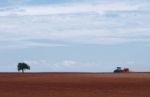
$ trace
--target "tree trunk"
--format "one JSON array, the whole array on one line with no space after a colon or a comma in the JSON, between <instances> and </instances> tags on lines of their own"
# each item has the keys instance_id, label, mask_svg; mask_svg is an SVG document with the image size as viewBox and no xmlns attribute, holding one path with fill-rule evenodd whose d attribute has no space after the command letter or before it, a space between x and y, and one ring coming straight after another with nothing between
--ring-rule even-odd
<instances>
[{"instance_id":1,"label":"tree trunk","mask_svg":"<svg viewBox=\"0 0 150 97\"><path fill-rule=\"evenodd\" d=\"M22 69L22 73L24 73L24 69Z\"/></svg>"}]
</instances>

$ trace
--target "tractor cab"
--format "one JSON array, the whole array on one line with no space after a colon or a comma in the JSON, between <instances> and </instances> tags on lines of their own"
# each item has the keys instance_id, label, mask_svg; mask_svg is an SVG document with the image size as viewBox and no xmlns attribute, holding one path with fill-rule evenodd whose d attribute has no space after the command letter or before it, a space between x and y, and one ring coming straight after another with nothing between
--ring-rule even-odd
<instances>
[{"instance_id":1,"label":"tractor cab","mask_svg":"<svg viewBox=\"0 0 150 97\"><path fill-rule=\"evenodd\" d=\"M121 67L117 67L114 71L115 72L122 72L122 68Z\"/></svg>"}]
</instances>

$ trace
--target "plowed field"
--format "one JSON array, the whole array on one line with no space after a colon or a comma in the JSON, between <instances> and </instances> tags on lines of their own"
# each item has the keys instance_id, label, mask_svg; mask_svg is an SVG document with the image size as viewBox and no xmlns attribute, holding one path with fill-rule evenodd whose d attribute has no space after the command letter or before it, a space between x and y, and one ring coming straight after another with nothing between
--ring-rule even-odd
<instances>
[{"instance_id":1,"label":"plowed field","mask_svg":"<svg viewBox=\"0 0 150 97\"><path fill-rule=\"evenodd\" d=\"M24 74L18 73L0 73L0 97L150 97L150 73L128 73L112 74L107 73L103 74L101 73L28 73Z\"/></svg>"}]
</instances>

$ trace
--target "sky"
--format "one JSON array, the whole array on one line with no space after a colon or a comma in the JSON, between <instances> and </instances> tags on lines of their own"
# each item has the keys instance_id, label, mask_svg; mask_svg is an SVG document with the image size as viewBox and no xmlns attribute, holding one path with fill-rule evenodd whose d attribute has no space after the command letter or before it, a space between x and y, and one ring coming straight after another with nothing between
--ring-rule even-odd
<instances>
[{"instance_id":1,"label":"sky","mask_svg":"<svg viewBox=\"0 0 150 97\"><path fill-rule=\"evenodd\" d=\"M17 64L20 62L25 62L31 66L31 72L111 72L117 67L130 68L131 71L150 71L150 28L150 0L0 0L0 72L17 72Z\"/></svg>"}]
</instances>

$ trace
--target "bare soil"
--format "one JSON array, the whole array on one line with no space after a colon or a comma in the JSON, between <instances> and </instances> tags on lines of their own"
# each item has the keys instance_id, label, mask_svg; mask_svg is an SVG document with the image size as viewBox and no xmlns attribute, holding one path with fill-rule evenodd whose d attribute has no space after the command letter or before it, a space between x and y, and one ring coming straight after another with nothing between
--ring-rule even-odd
<instances>
[{"instance_id":1,"label":"bare soil","mask_svg":"<svg viewBox=\"0 0 150 97\"><path fill-rule=\"evenodd\" d=\"M150 73L121 73L117 74L105 73L104 74L100 73L27 73L23 74L19 73L0 73L0 97L150 97Z\"/></svg>"}]
</instances>

